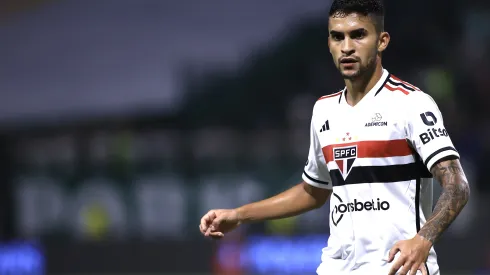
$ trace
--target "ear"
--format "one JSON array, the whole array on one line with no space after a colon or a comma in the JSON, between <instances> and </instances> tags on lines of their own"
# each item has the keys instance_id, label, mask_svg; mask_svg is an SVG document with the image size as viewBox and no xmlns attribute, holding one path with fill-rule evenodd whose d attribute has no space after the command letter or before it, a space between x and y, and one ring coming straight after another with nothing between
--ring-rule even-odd
<instances>
[{"instance_id":1,"label":"ear","mask_svg":"<svg viewBox=\"0 0 490 275\"><path fill-rule=\"evenodd\" d=\"M378 52L382 52L387 48L390 41L390 36L388 32L381 32L379 36L378 43Z\"/></svg>"}]
</instances>

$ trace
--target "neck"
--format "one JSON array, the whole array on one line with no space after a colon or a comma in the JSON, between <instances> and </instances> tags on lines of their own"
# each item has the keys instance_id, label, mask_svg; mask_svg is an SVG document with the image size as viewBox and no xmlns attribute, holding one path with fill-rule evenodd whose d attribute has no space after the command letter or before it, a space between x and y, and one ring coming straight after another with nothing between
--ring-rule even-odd
<instances>
[{"instance_id":1,"label":"neck","mask_svg":"<svg viewBox=\"0 0 490 275\"><path fill-rule=\"evenodd\" d=\"M380 60L378 60L377 64L373 70L368 72L363 76L353 79L346 79L345 84L347 89L346 98L348 105L354 106L375 86L382 76L383 72L382 66Z\"/></svg>"}]
</instances>

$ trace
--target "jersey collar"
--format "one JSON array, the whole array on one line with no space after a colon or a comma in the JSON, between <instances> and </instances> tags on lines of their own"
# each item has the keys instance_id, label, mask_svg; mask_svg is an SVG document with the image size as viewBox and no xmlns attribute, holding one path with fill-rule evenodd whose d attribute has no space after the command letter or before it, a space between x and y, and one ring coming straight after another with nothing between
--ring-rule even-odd
<instances>
[{"instance_id":1,"label":"jersey collar","mask_svg":"<svg viewBox=\"0 0 490 275\"><path fill-rule=\"evenodd\" d=\"M383 72L381 77L378 81L373 87L364 97L356 106L360 103L370 98L374 98L384 87L386 83L389 78L389 72L385 69L383 69ZM347 102L346 99L346 94L347 90L346 86L343 90L341 95L339 99L339 104L350 106Z\"/></svg>"}]
</instances>

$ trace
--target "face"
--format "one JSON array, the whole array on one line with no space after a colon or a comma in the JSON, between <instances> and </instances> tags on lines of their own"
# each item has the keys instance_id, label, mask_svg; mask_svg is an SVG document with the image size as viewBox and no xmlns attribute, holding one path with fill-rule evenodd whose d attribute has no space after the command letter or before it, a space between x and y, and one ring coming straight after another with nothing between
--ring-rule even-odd
<instances>
[{"instance_id":1,"label":"face","mask_svg":"<svg viewBox=\"0 0 490 275\"><path fill-rule=\"evenodd\" d=\"M387 46L389 42L389 36L387 32L377 33L375 25L370 16L363 16L356 13L352 13L342 17L337 17L333 16L329 18L329 48L336 66L340 72L344 79L355 79L362 76L367 72L372 71L376 68L378 54L382 52Z\"/></svg>"}]
</instances>

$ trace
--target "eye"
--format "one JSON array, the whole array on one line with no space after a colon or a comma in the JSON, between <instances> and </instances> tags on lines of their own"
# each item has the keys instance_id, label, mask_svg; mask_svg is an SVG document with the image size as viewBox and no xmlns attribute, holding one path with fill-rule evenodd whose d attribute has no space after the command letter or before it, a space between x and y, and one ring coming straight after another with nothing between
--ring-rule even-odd
<instances>
[{"instance_id":1,"label":"eye","mask_svg":"<svg viewBox=\"0 0 490 275\"><path fill-rule=\"evenodd\" d=\"M360 30L356 30L352 32L351 31L350 37L353 39L362 39L367 36L366 30L362 29Z\"/></svg>"},{"instance_id":2,"label":"eye","mask_svg":"<svg viewBox=\"0 0 490 275\"><path fill-rule=\"evenodd\" d=\"M331 38L335 41L340 41L344 39L344 35L343 35L339 33L331 33Z\"/></svg>"}]
</instances>

